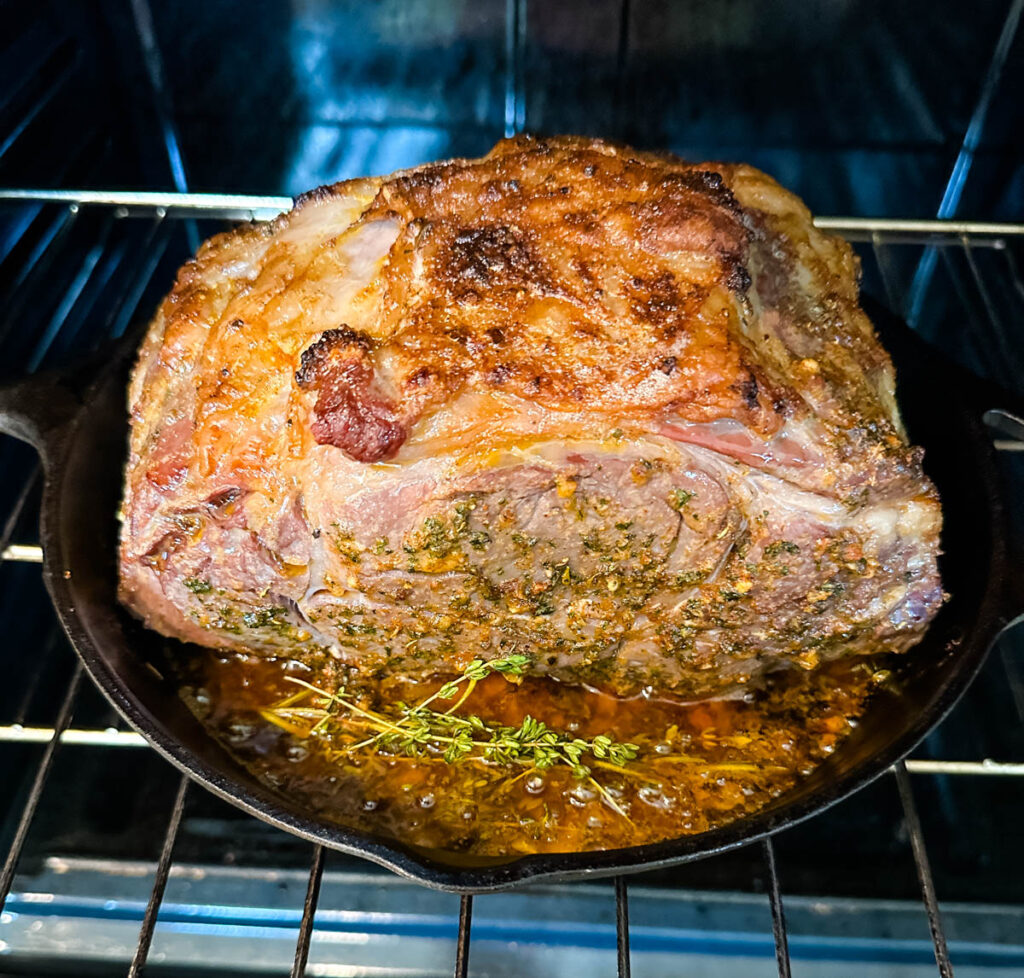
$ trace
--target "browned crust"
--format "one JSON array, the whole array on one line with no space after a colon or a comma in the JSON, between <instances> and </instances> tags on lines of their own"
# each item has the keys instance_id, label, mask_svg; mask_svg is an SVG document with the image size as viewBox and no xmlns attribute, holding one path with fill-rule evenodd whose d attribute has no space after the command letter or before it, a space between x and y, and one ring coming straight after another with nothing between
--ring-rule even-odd
<instances>
[{"instance_id":1,"label":"browned crust","mask_svg":"<svg viewBox=\"0 0 1024 978\"><path fill-rule=\"evenodd\" d=\"M319 444L329 444L341 449L350 457L360 462L375 462L392 457L405 439L407 432L396 416L393 406L376 388L371 352L372 340L364 334L344 327L324 332L316 342L303 351L295 379L298 387L318 393L310 430Z\"/></svg>"},{"instance_id":2,"label":"browned crust","mask_svg":"<svg viewBox=\"0 0 1024 978\"><path fill-rule=\"evenodd\" d=\"M406 229L388 264L381 332L403 368L399 383L430 377L430 396L417 392L421 404L439 402L468 384L513 393L557 410L598 410L635 414L652 410L672 411L695 420L734 416L767 433L779 426L773 398L750 397L749 379L759 370L733 334L725 311L707 308L715 290L742 291L750 284L744 266L749 238L741 207L717 171L670 161L637 158L600 142L519 139L503 142L484 159L430 165L386 181L362 220L397 216Z\"/></svg>"},{"instance_id":3,"label":"browned crust","mask_svg":"<svg viewBox=\"0 0 1024 978\"><path fill-rule=\"evenodd\" d=\"M892 387L891 365L857 302L857 263L847 243L816 230L801 202L755 169L725 164L696 164L588 139L520 137L500 143L484 158L431 164L382 179L339 183L304 194L289 215L212 238L182 270L148 337L136 379L134 448L152 469L168 469L158 438L170 412L182 415L193 450L194 478L209 479L230 464L233 481L274 482L277 457L302 454L310 441L333 445L358 461L398 460L419 419L437 414L464 392L497 392L590 420L595 427L656 430L663 420L693 423L735 418L760 437L771 437L789 417L812 414L840 432L849 428L858 450L867 436L882 454L904 450L894 406L879 394ZM364 341L332 344L329 358L303 382L303 351L349 327L335 320L311 334L301 299L324 292L346 270L329 259L351 221L354 231L390 221L398 235L371 285L374 313L359 327ZM290 239L299 223L333 208L346 216L314 256L296 260ZM281 391L267 378L294 377L286 430L270 440L254 432ZM809 300L794 295L792 277L798 265L815 277ZM250 265L236 280L226 271L240 256ZM239 432L252 429L255 438L241 451ZM267 296L244 306L262 288ZM291 296L293 312L279 312Z\"/></svg>"}]
</instances>

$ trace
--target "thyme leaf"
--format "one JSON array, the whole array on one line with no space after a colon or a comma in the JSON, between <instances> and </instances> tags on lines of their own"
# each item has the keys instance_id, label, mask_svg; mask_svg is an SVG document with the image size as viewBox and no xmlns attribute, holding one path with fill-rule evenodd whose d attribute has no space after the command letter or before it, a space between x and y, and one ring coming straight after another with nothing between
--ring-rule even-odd
<instances>
[{"instance_id":1,"label":"thyme leaf","mask_svg":"<svg viewBox=\"0 0 1024 978\"><path fill-rule=\"evenodd\" d=\"M540 720L527 714L517 726L492 723L476 715L461 715L455 712L465 701L479 681L496 672L511 682L520 681L531 661L527 655L514 654L499 659L471 661L459 676L445 683L418 704L396 703L394 716L361 706L342 688L331 693L296 677L286 677L304 691L281 701L262 715L294 734L300 729L296 721L312 725L306 734L332 737L348 733L354 728L369 734L356 742L344 743L341 749L347 753L369 748L375 752L441 759L450 765L468 759L501 767L523 766L540 771L561 765L568 767L574 778L591 783L608 805L625 818L626 814L592 776L592 767L622 768L638 756L637 744L618 742L603 733L588 740L553 730ZM431 706L455 700L444 712Z\"/></svg>"}]
</instances>

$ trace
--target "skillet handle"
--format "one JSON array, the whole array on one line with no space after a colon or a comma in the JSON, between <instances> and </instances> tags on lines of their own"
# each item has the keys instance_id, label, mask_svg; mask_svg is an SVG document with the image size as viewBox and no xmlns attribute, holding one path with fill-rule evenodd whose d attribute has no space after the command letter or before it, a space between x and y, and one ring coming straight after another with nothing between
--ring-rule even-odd
<instances>
[{"instance_id":1,"label":"skillet handle","mask_svg":"<svg viewBox=\"0 0 1024 978\"><path fill-rule=\"evenodd\" d=\"M1024 409L1018 412L1003 408L990 408L984 412L981 418L993 434L995 447L999 450L1012 451L1024 451Z\"/></svg>"},{"instance_id":2,"label":"skillet handle","mask_svg":"<svg viewBox=\"0 0 1024 978\"><path fill-rule=\"evenodd\" d=\"M34 446L45 461L58 457L56 450L60 441L70 430L87 399L88 391L109 369L133 356L138 342L137 330L130 330L123 338L105 344L86 358L63 368L40 372L0 385L0 432L11 435Z\"/></svg>"},{"instance_id":3,"label":"skillet handle","mask_svg":"<svg viewBox=\"0 0 1024 978\"><path fill-rule=\"evenodd\" d=\"M1010 561L1010 565L1006 589L1007 597L1005 613L1008 620L1003 632L1024 622L1024 511L1020 507L1020 497L1015 486L1007 486L1004 479L1004 497L1010 531L1007 541ZM1024 404L1020 399L1003 391L989 392L987 403L1005 405L986 409L980 416L992 438L994 446L998 452L1024 452Z\"/></svg>"},{"instance_id":4,"label":"skillet handle","mask_svg":"<svg viewBox=\"0 0 1024 978\"><path fill-rule=\"evenodd\" d=\"M950 390L959 394L969 408L975 411L992 433L997 449L1018 450L1002 442L1024 443L1024 395L1012 391L993 381L981 377L968 368L947 359L944 354L929 349L932 357L942 363L948 376L944 382L950 385Z\"/></svg>"},{"instance_id":5,"label":"skillet handle","mask_svg":"<svg viewBox=\"0 0 1024 978\"><path fill-rule=\"evenodd\" d=\"M49 372L28 376L0 386L0 431L31 444L45 458L48 449L72 422L82 404L80 391L67 375Z\"/></svg>"}]
</instances>

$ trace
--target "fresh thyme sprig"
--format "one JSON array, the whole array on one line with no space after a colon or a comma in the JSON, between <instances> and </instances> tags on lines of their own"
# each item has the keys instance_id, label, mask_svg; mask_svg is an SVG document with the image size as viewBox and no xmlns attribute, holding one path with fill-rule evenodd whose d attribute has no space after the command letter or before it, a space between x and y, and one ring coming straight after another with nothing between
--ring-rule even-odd
<instances>
[{"instance_id":1,"label":"fresh thyme sprig","mask_svg":"<svg viewBox=\"0 0 1024 978\"><path fill-rule=\"evenodd\" d=\"M343 688L332 693L292 676L287 679L303 688L304 693L293 695L262 714L265 718L297 734L301 731L294 721L314 721L307 734L334 734L352 726L373 731L372 735L342 748L349 753L361 749L417 757L439 757L449 764L466 759L504 767L519 766L542 770L565 764L575 778L589 782L612 809L625 818L629 817L591 773L593 766L621 768L636 758L639 748L634 744L617 742L605 734L588 739L576 738L551 729L543 722L527 714L517 727L491 723L475 715L463 716L455 713L482 679L495 672L512 682L522 678L530 662L529 657L517 654L493 660L473 660L456 679L450 680L418 704L396 703L397 715L391 716L363 707L350 698ZM456 699L443 713L431 705ZM321 702L317 705L301 705L311 693Z\"/></svg>"}]
</instances>

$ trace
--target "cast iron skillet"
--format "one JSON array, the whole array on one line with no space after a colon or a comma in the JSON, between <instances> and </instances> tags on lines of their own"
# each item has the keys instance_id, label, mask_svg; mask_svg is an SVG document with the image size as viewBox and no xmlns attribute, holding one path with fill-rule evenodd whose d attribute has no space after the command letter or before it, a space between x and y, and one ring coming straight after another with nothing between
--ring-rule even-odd
<instances>
[{"instance_id":1,"label":"cast iron skillet","mask_svg":"<svg viewBox=\"0 0 1024 978\"><path fill-rule=\"evenodd\" d=\"M978 670L991 644L1024 604L1013 592L1015 566L1007 550L1007 531L991 440L983 419L986 409L1012 409L1007 397L936 355L889 312L866 300L865 304L897 366L900 401L912 441L926 448L925 468L941 493L945 520L941 573L950 598L915 651L899 693L876 700L856 730L826 762L767 809L707 833L664 842L604 852L544 854L502 860L421 849L327 824L255 779L206 733L177 695L165 666L169 641L145 629L116 602L116 520L127 439L125 390L136 343L127 343L90 366L56 375L34 377L0 390L0 429L32 443L41 453L46 476L41 521L45 581L66 632L92 678L115 707L161 754L211 791L264 820L303 837L371 860L432 887L462 892L498 890L533 880L609 875L671 865L733 848L797 823L858 790L904 756L947 714ZM985 420L1020 438L1024 424L997 410L989 412Z\"/></svg>"}]
</instances>

